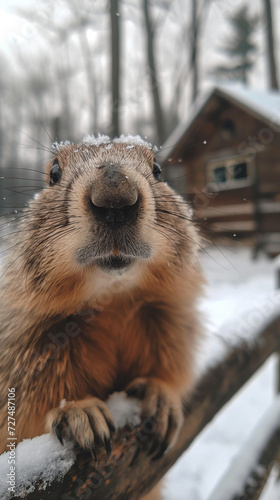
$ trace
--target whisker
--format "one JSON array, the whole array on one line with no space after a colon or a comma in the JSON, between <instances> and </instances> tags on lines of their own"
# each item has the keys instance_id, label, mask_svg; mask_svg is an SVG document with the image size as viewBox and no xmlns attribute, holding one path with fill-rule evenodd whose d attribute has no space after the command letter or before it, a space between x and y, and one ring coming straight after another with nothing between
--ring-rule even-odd
<instances>
[{"instance_id":1,"label":"whisker","mask_svg":"<svg viewBox=\"0 0 280 500\"><path fill-rule=\"evenodd\" d=\"M36 169L29 168L22 166L18 166L20 167L9 167L8 166L7 171L13 170L18 171L22 170L29 171L37 173L44 175L46 175L46 172L44 171L40 171ZM5 176L1 177L0 178L0 179L5 178Z\"/></svg>"},{"instance_id":2,"label":"whisker","mask_svg":"<svg viewBox=\"0 0 280 500\"><path fill-rule=\"evenodd\" d=\"M167 210L161 209L156 207L156 212L163 213L173 216L174 216L183 220L185 220L191 222L192 222L192 218L185 216L181 214L179 214L175 212L171 212Z\"/></svg>"},{"instance_id":3,"label":"whisker","mask_svg":"<svg viewBox=\"0 0 280 500\"><path fill-rule=\"evenodd\" d=\"M44 150L51 153L51 148L47 148L46 146L42 144L38 141L28 134L21 130L18 131L21 133L43 148L45 148L42 150Z\"/></svg>"},{"instance_id":4,"label":"whisker","mask_svg":"<svg viewBox=\"0 0 280 500\"><path fill-rule=\"evenodd\" d=\"M44 125L42 120L39 117L39 121L43 129L51 142L52 143L54 142L54 138L53 140L52 138Z\"/></svg>"},{"instance_id":5,"label":"whisker","mask_svg":"<svg viewBox=\"0 0 280 500\"><path fill-rule=\"evenodd\" d=\"M17 180L30 181L31 179L22 177L11 177L3 176L1 177L0 178L0 179L11 180ZM45 185L44 181L41 179L33 179L32 178L32 182L39 182L43 185Z\"/></svg>"}]
</instances>

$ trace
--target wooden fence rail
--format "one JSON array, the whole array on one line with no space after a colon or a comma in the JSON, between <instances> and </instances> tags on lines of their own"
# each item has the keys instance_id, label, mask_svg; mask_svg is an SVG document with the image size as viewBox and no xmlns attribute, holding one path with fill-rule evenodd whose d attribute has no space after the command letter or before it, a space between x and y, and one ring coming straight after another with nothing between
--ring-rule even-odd
<instances>
[{"instance_id":1,"label":"wooden fence rail","mask_svg":"<svg viewBox=\"0 0 280 500\"><path fill-rule=\"evenodd\" d=\"M278 395L252 433L240 453L238 454L228 470L208 500L257 500L259 499L271 470L280 450L280 395Z\"/></svg>"},{"instance_id":2,"label":"wooden fence rail","mask_svg":"<svg viewBox=\"0 0 280 500\"><path fill-rule=\"evenodd\" d=\"M186 405L184 424L179 438L175 446L158 461L151 461L146 452L149 435L146 430L140 427L129 431L120 431L113 445L113 451L110 460L101 452L98 465L88 455L82 454L78 455L75 463L62 480L53 482L47 489L43 490L41 484L36 484L36 491L13 499L40 500L50 499L59 500L137 500L143 495L148 493L193 441L199 433L219 411L258 369L271 354L280 351L280 316L265 326L254 339L248 343L244 341L236 347L220 362L206 373L200 381L194 393L190 403ZM270 464L274 456L268 460ZM223 500L231 500L230 497Z\"/></svg>"}]
</instances>

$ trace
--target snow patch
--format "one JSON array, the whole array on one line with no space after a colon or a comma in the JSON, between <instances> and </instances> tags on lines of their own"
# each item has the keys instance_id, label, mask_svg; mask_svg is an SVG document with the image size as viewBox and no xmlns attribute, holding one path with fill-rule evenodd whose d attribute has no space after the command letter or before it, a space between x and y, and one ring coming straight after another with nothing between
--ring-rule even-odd
<instances>
[{"instance_id":1,"label":"snow patch","mask_svg":"<svg viewBox=\"0 0 280 500\"><path fill-rule=\"evenodd\" d=\"M40 193L42 192L38 192L33 195L33 199L36 200L40 197ZM17 213L16 209L15 212L16 213Z\"/></svg>"},{"instance_id":2,"label":"snow patch","mask_svg":"<svg viewBox=\"0 0 280 500\"><path fill-rule=\"evenodd\" d=\"M71 145L70 141L64 141L58 142L56 141L52 143L51 150L53 154L57 154L62 148L66 146Z\"/></svg>"},{"instance_id":3,"label":"snow patch","mask_svg":"<svg viewBox=\"0 0 280 500\"><path fill-rule=\"evenodd\" d=\"M130 135L122 135L112 140L111 140L109 136L98 133L97 136L89 134L85 136L82 140L78 145L95 146L101 146L106 144L106 150L110 150L114 144L128 144L127 149L133 149L134 146L143 146L147 148L156 152L157 148L150 143L143 139L138 135L134 136ZM74 144L69 141L59 142L55 141L52 145L51 149L52 153L56 154L64 147L71 144ZM75 152L79 151L76 148Z\"/></svg>"},{"instance_id":4,"label":"snow patch","mask_svg":"<svg viewBox=\"0 0 280 500\"><path fill-rule=\"evenodd\" d=\"M99 133L97 136L91 135L90 134L85 136L82 140L81 143L89 146L98 146L110 143L111 141L110 137L106 135L103 135Z\"/></svg>"},{"instance_id":5,"label":"snow patch","mask_svg":"<svg viewBox=\"0 0 280 500\"><path fill-rule=\"evenodd\" d=\"M206 296L201 302L200 307L202 315L207 319L207 338L200 350L199 367L200 375L225 357L231 349L244 341L250 345L254 344L256 338L260 331L279 314L280 298L280 290L275 289L276 282L275 277L275 263L264 256L255 261L252 260L249 248L216 248L212 247L205 250L200 257L201 264L209 284L206 291Z\"/></svg>"},{"instance_id":6,"label":"snow patch","mask_svg":"<svg viewBox=\"0 0 280 500\"><path fill-rule=\"evenodd\" d=\"M67 403L66 399L62 399L59 405L59 408L64 408L65 407Z\"/></svg>"},{"instance_id":7,"label":"snow patch","mask_svg":"<svg viewBox=\"0 0 280 500\"><path fill-rule=\"evenodd\" d=\"M72 444L66 442L63 447L54 437L49 434L45 434L35 438L22 441L16 448L16 495L20 496L27 492L31 492L35 490L34 484L41 482L44 490L52 481L62 479L73 464L75 459L75 454L72 448ZM9 452L5 452L0 457L0 468L1 472L0 491L0 496L1 500L7 500L15 496L13 492L9 492L7 480L11 465L8 463L9 457Z\"/></svg>"},{"instance_id":8,"label":"snow patch","mask_svg":"<svg viewBox=\"0 0 280 500\"><path fill-rule=\"evenodd\" d=\"M268 498L267 496L267 499L272 500L279 500L280 496L280 481L278 480L274 486L274 487Z\"/></svg>"},{"instance_id":9,"label":"snow patch","mask_svg":"<svg viewBox=\"0 0 280 500\"><path fill-rule=\"evenodd\" d=\"M132 428L140 424L141 403L139 400L132 398L128 398L125 392L116 392L111 395L107 401L107 403L113 414L114 418L114 422L117 430L123 428L127 425Z\"/></svg>"},{"instance_id":10,"label":"snow patch","mask_svg":"<svg viewBox=\"0 0 280 500\"><path fill-rule=\"evenodd\" d=\"M16 451L16 495L20 496L27 492L31 492L35 490L35 484L41 482L43 490L55 480L61 480L73 464L75 460L75 454L73 450L73 446L71 442L65 441L63 446L51 434L46 434L32 439L27 439L18 444ZM114 418L114 422L117 430L128 426L132 428L140 424L140 419L141 405L140 401L133 398L128 398L125 392L113 393L108 399L107 403L113 414ZM5 452L0 457L0 496L1 500L8 500L14 496L14 493L8 491L7 475L10 471L9 456L9 452ZM60 409L64 406L66 401L62 400L60 404Z\"/></svg>"},{"instance_id":11,"label":"snow patch","mask_svg":"<svg viewBox=\"0 0 280 500\"><path fill-rule=\"evenodd\" d=\"M150 143L141 138L139 135L134 136L130 135L122 135L118 138L116 138L112 141L115 143L122 143L131 145L144 146L148 148L148 149L155 150L155 147Z\"/></svg>"},{"instance_id":12,"label":"snow patch","mask_svg":"<svg viewBox=\"0 0 280 500\"><path fill-rule=\"evenodd\" d=\"M230 475L226 474L225 475L220 484L210 497L209 500L223 500L227 498L234 498L240 495L242 492L249 476L254 470L262 477L266 470L262 466L257 467L257 463L261 453L270 437L280 428L280 396L278 396L259 423L244 446L244 451L242 450L236 457L230 467Z\"/></svg>"}]
</instances>

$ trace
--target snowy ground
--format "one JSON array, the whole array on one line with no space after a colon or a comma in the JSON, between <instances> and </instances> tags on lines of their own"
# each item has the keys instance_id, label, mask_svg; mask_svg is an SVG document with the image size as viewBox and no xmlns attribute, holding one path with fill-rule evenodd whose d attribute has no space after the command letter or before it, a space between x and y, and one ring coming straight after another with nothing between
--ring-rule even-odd
<instances>
[{"instance_id":1,"label":"snowy ground","mask_svg":"<svg viewBox=\"0 0 280 500\"><path fill-rule=\"evenodd\" d=\"M221 356L228 342L232 343L234 335L245 337L251 335L255 328L268 320L275 310L279 310L280 294L276 289L275 263L263 257L257 261L252 261L249 250L239 249L210 249L200 257L208 279L207 295L201 306L207 318L208 337L207 346L208 356L204 353L201 357L201 368L205 369L205 364L209 365L209 361ZM275 356L268 361L204 430L165 477L165 500L206 500L210 495L240 449L247 441L250 434L273 400L276 392L276 374L277 360ZM280 499L279 489L278 496L269 489L263 496L262 500ZM216 341L221 337L225 338L225 343ZM209 357L209 345L211 351Z\"/></svg>"}]
</instances>

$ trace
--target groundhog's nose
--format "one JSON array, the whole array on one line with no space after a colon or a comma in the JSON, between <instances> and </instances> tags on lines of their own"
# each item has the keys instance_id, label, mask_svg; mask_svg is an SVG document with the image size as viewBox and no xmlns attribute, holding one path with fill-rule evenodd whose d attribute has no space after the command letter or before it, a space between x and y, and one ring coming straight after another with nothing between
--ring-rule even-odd
<instances>
[{"instance_id":1,"label":"groundhog's nose","mask_svg":"<svg viewBox=\"0 0 280 500\"><path fill-rule=\"evenodd\" d=\"M110 224L117 224L125 222L135 214L138 210L140 202L138 190L136 186L128 177L112 167L111 169L106 169L99 181L94 184L91 196L91 210L95 216Z\"/></svg>"}]
</instances>

